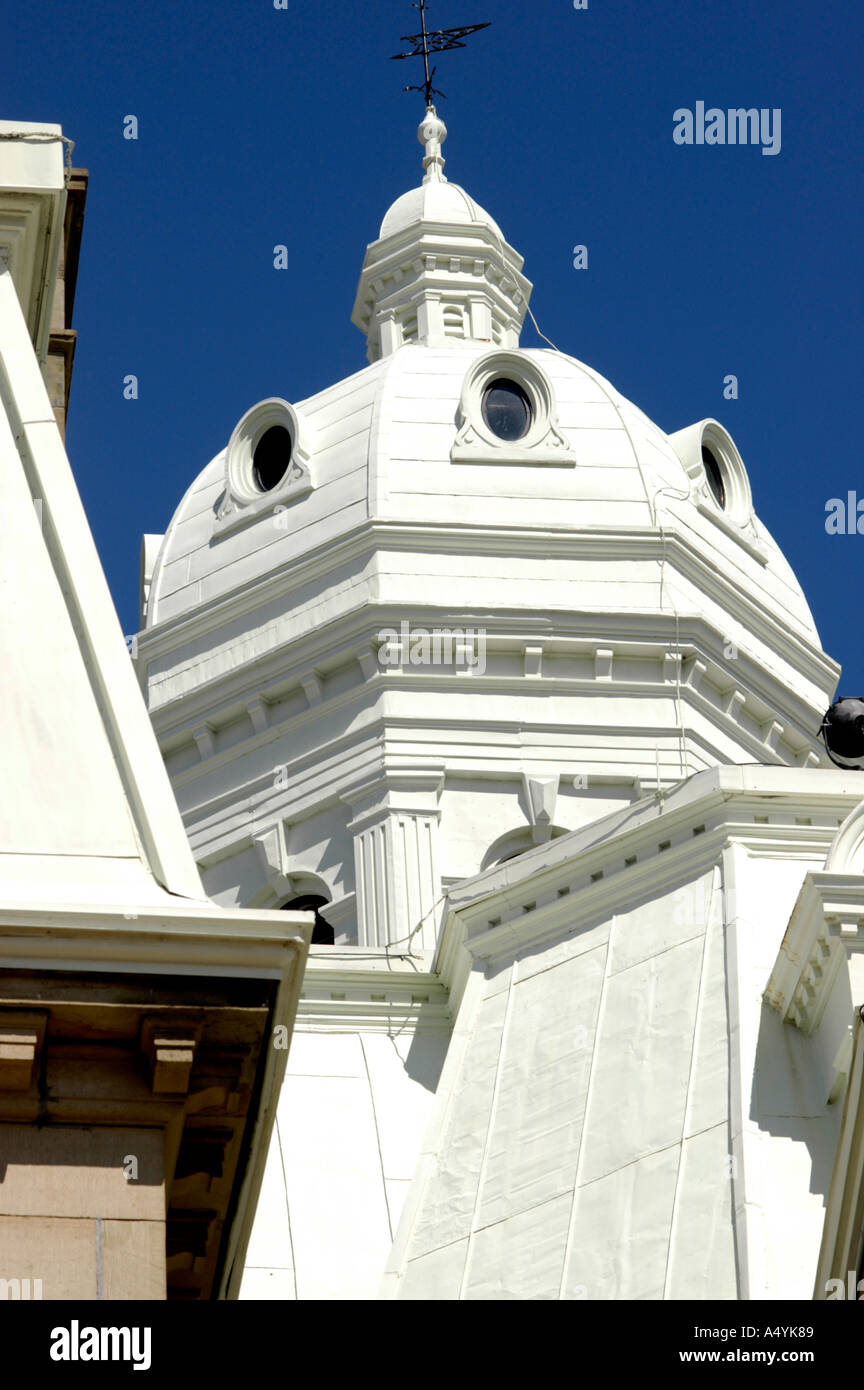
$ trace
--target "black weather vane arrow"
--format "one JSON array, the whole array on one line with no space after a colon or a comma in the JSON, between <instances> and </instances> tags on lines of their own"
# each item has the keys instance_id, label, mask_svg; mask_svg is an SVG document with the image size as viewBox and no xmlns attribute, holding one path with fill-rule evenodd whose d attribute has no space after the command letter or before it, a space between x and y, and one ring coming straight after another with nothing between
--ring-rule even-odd
<instances>
[{"instance_id":1,"label":"black weather vane arrow","mask_svg":"<svg viewBox=\"0 0 864 1390\"><path fill-rule=\"evenodd\" d=\"M400 36L401 40L414 45L409 52L391 55L393 61L422 56L424 61L424 84L404 87L404 91L424 91L427 108L433 105L433 95L444 97L444 93L432 86L432 80L438 67L430 68L429 61L430 54L465 47L464 39L471 34L489 26L489 22L434 31L426 30L426 0L420 0L412 6L420 12L422 28L419 34Z\"/></svg>"}]
</instances>

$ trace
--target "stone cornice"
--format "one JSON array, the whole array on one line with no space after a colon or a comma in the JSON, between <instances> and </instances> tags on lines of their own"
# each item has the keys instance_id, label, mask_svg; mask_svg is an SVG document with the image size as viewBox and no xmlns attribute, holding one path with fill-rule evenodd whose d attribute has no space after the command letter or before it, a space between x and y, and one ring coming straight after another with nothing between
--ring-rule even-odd
<instances>
[{"instance_id":1,"label":"stone cornice","mask_svg":"<svg viewBox=\"0 0 864 1390\"><path fill-rule=\"evenodd\" d=\"M376 632L398 623L404 613L388 602L336 617L328 628L305 634L204 682L196 689L157 705L150 714L163 740L179 729L190 731L199 719L234 717L253 701L271 703L300 685L311 664L338 669L357 661L365 679L435 682L443 678L434 668L396 670L380 666L373 651ZM673 645L681 655L681 683L697 694L701 683L727 693L733 669L722 654L726 636L702 618L684 617L675 622L674 614L559 614L554 617L534 618L517 610L503 609L482 619L489 654L510 653L529 643L540 644L541 653L551 657L592 655L600 642L613 654L612 677L617 687L638 689L641 682L624 680L615 672L614 659L624 656L660 659ZM779 673L775 675L745 652L739 652L734 666L734 681L764 706L760 717L782 710L793 722L810 727L814 707L792 691ZM412 608L412 625L454 627L467 619L449 606ZM562 677L537 673L547 690L592 684L595 677ZM471 674L471 679L496 680L495 674ZM286 670L286 647L291 653L291 666ZM336 698L352 699L350 689Z\"/></svg>"},{"instance_id":2,"label":"stone cornice","mask_svg":"<svg viewBox=\"0 0 864 1390\"><path fill-rule=\"evenodd\" d=\"M182 966L203 973L263 974L270 977L286 969L311 935L311 914L221 909L210 903L190 903L179 898L164 905L42 904L37 905L3 902L0 906L0 965L31 963L46 968L120 969L175 972Z\"/></svg>"},{"instance_id":3,"label":"stone cornice","mask_svg":"<svg viewBox=\"0 0 864 1390\"><path fill-rule=\"evenodd\" d=\"M547 558L559 552L582 559L672 561L698 587L711 589L730 615L772 649L778 649L778 637L785 657L794 662L805 678L819 684L836 682L840 668L775 611L761 605L704 559L694 543L672 530L635 532L602 527L576 533L570 528L526 529L431 523L422 526L395 522L372 521L364 523L311 556L280 564L261 578L238 587L189 613L148 628L138 636L139 669L145 674L148 660L229 625L263 605L285 597L338 567L378 552L397 549L444 554L466 553ZM628 621L632 615L624 613L616 621Z\"/></svg>"},{"instance_id":4,"label":"stone cornice","mask_svg":"<svg viewBox=\"0 0 864 1390\"><path fill-rule=\"evenodd\" d=\"M429 953L409 958L375 948L335 946L326 948L314 948L308 963L298 1008L298 1023L304 1030L327 1031L340 1027L372 1032L414 1031L419 1027L449 1030L452 1021L449 993L439 974L431 971Z\"/></svg>"},{"instance_id":5,"label":"stone cornice","mask_svg":"<svg viewBox=\"0 0 864 1390\"><path fill-rule=\"evenodd\" d=\"M714 768L691 778L661 803L655 798L606 817L450 889L450 912L439 953L439 964L459 958L453 940L464 934L464 947L474 960L501 961L530 946L570 934L597 919L633 905L668 882L682 882L716 864L729 841L741 842L751 852L781 853L784 857L824 857L835 832L830 828L794 824L807 809L823 815L851 809L857 799L850 774L835 778L832 772L756 767ZM787 828L754 823L752 813L768 809L775 816L785 813L789 821Z\"/></svg>"},{"instance_id":6,"label":"stone cornice","mask_svg":"<svg viewBox=\"0 0 864 1390\"><path fill-rule=\"evenodd\" d=\"M765 1000L783 1016L807 1034L812 1034L819 1026L840 971L852 954L864 953L864 875L812 871L805 878L765 992Z\"/></svg>"},{"instance_id":7,"label":"stone cornice","mask_svg":"<svg viewBox=\"0 0 864 1390\"><path fill-rule=\"evenodd\" d=\"M312 924L312 914L221 910L211 904L167 897L164 905L15 905L7 902L0 906L0 970L8 975L18 971L81 973L97 988L100 974L111 973L143 978L162 975L173 981L178 976L210 978L227 983L246 977L273 982L257 1107L248 1138L248 1158L230 1218L228 1240L219 1262L222 1271L219 1297L235 1296L251 1229L287 1058L287 1042L293 1029ZM281 1027L286 1041L281 1047L276 1040Z\"/></svg>"},{"instance_id":8,"label":"stone cornice","mask_svg":"<svg viewBox=\"0 0 864 1390\"><path fill-rule=\"evenodd\" d=\"M30 337L40 365L44 365L48 348L57 267L63 240L63 222L66 200L66 185L62 128L58 125L2 121L0 128L0 268L9 267Z\"/></svg>"}]
</instances>

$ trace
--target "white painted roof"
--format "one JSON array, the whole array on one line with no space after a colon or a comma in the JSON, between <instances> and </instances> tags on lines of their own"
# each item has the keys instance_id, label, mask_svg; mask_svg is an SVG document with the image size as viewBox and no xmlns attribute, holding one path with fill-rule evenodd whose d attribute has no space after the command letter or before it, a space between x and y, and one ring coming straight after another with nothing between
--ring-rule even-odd
<instances>
[{"instance_id":1,"label":"white painted roof","mask_svg":"<svg viewBox=\"0 0 864 1390\"><path fill-rule=\"evenodd\" d=\"M504 236L494 219L457 184L440 181L430 181L406 192L393 203L381 223L379 239L383 239L422 221L444 224L482 224L491 228L500 237Z\"/></svg>"},{"instance_id":2,"label":"white painted roof","mask_svg":"<svg viewBox=\"0 0 864 1390\"><path fill-rule=\"evenodd\" d=\"M165 905L174 894L202 900L203 891L137 683L45 387L12 271L0 262L0 670L0 876L3 909L28 903ZM45 234L38 219L21 222L15 254L38 265L40 297L49 301L54 279L26 244ZM0 214L11 205L6 172L21 182L21 145L11 158L0 142ZM38 181L44 146L29 154Z\"/></svg>"},{"instance_id":3,"label":"white painted roof","mask_svg":"<svg viewBox=\"0 0 864 1390\"><path fill-rule=\"evenodd\" d=\"M450 462L465 372L492 345L456 341L444 348L412 344L295 406L314 429L313 490L288 505L275 526L270 512L244 528L220 535L215 517L225 492L225 452L218 454L193 482L167 529L152 580L147 626L172 621L271 573L303 554L320 553L354 529L374 520L441 528L442 534L478 527L478 540L493 527L514 532L571 534L575 558L582 542L597 534L678 535L701 555L711 555L720 574L800 636L819 645L807 601L781 551L758 520L736 540L697 505L689 477L668 436L600 375L576 359L548 350L522 350L526 358L541 365L553 387L560 431L576 455L574 468L508 464L503 444L501 466ZM670 600L660 594L656 575L610 546L610 561L601 567L587 557L576 581L572 576L553 602L576 611L604 607L644 612ZM521 565L518 586L512 583L513 570L500 576L497 591L475 589L470 601L530 608L532 588ZM689 593L685 609L717 612L724 599L719 592ZM535 563L536 581L549 578L549 561L540 553ZM548 583L533 590L537 608L551 602ZM764 564L745 547L759 541L768 560Z\"/></svg>"}]
</instances>

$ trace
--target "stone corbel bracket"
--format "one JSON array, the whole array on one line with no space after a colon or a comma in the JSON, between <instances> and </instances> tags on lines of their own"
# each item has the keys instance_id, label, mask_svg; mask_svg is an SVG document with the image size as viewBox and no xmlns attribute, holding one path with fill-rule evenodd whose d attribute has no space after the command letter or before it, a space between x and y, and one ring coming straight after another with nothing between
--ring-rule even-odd
<instances>
[{"instance_id":1,"label":"stone corbel bracket","mask_svg":"<svg viewBox=\"0 0 864 1390\"><path fill-rule=\"evenodd\" d=\"M536 776L523 773L523 787L532 829L532 837L536 843L543 843L551 837L551 832L559 789L560 777L558 773L547 776Z\"/></svg>"},{"instance_id":2,"label":"stone corbel bracket","mask_svg":"<svg viewBox=\"0 0 864 1390\"><path fill-rule=\"evenodd\" d=\"M32 1085L45 1035L48 1017L48 1011L0 1009L0 1091L28 1091Z\"/></svg>"},{"instance_id":3,"label":"stone corbel bracket","mask_svg":"<svg viewBox=\"0 0 864 1390\"><path fill-rule=\"evenodd\" d=\"M142 1051L147 1059L153 1093L159 1095L183 1095L187 1092L196 1050L202 1029L201 1020L183 1020L172 1016L150 1015L142 1019L140 1043Z\"/></svg>"},{"instance_id":4,"label":"stone corbel bracket","mask_svg":"<svg viewBox=\"0 0 864 1390\"><path fill-rule=\"evenodd\" d=\"M847 965L852 976L853 1002L857 1005L864 1003L864 979L859 974L864 968L864 953L864 875L819 872L808 874L802 886L764 995L767 1002L781 1013L784 1019L810 1035L818 1029L842 965Z\"/></svg>"},{"instance_id":5,"label":"stone corbel bracket","mask_svg":"<svg viewBox=\"0 0 864 1390\"><path fill-rule=\"evenodd\" d=\"M253 844L263 869L268 884L278 899L294 896L290 874L288 872L288 857L283 823L281 821L253 837Z\"/></svg>"}]
</instances>

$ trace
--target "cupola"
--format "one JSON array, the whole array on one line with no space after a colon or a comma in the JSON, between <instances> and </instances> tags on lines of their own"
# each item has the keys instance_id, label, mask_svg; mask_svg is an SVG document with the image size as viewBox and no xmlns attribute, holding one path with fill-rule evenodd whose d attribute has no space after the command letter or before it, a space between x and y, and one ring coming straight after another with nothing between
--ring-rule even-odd
<instances>
[{"instance_id":1,"label":"cupola","mask_svg":"<svg viewBox=\"0 0 864 1390\"><path fill-rule=\"evenodd\" d=\"M418 129L418 139L425 149L423 183L400 197L384 216L378 239L367 248L351 321L366 334L370 363L411 342L442 347L456 339L515 349L533 286L521 273L524 259L508 244L494 219L459 186L446 180L442 147L448 131L432 105Z\"/></svg>"}]
</instances>

